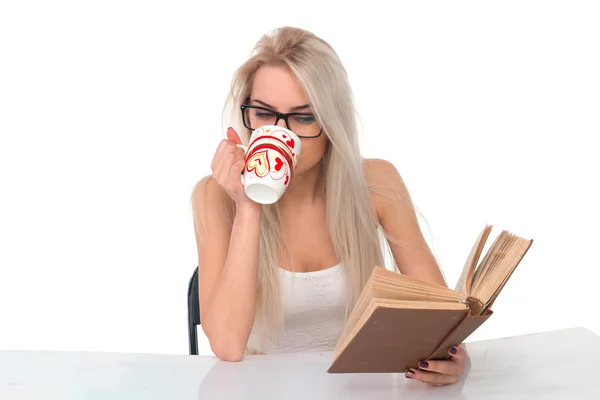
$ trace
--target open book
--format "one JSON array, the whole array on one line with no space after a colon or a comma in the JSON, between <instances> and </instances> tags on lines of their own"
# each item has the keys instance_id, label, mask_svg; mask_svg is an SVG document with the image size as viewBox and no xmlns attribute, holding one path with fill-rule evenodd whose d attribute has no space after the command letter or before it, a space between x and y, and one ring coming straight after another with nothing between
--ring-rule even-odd
<instances>
[{"instance_id":1,"label":"open book","mask_svg":"<svg viewBox=\"0 0 600 400\"><path fill-rule=\"evenodd\" d=\"M472 248L455 289L423 281L376 266L363 290L349 318L334 350L334 359L328 373L350 373L403 372L408 368L415 368L420 360L449 358L448 351L449 346L460 344L492 315L491 307L509 278L532 244L533 240L521 238L507 231L501 231L480 261L486 242L492 230L492 225L486 225Z\"/></svg>"}]
</instances>

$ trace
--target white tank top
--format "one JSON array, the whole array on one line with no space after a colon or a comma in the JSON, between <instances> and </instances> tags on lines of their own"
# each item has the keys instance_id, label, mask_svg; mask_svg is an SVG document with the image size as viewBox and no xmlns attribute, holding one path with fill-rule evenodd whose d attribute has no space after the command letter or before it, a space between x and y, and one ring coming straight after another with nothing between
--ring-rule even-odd
<instances>
[{"instance_id":1,"label":"white tank top","mask_svg":"<svg viewBox=\"0 0 600 400\"><path fill-rule=\"evenodd\" d=\"M346 276L342 263L326 269L308 273L292 272L282 269L279 272L280 292L284 315L284 324L279 343L271 345L259 352L260 336L255 326L252 330L249 338L247 347L249 355L256 352L269 354L308 351L332 351L336 344L345 324L346 302Z\"/></svg>"}]
</instances>

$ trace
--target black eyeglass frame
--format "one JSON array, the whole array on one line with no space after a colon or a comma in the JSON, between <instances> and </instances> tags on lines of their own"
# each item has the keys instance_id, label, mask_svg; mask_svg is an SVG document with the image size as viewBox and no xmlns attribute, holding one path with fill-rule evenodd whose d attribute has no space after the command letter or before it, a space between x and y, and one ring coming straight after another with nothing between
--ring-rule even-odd
<instances>
[{"instance_id":1,"label":"black eyeglass frame","mask_svg":"<svg viewBox=\"0 0 600 400\"><path fill-rule=\"evenodd\" d=\"M253 131L253 128L248 125L246 120L245 109L257 109L273 113L275 115L276 119L273 125L276 125L281 118L285 121L287 129L292 130L289 125L288 118L292 116L315 116L311 113L302 113L298 112L286 113L281 113L270 109L265 107L247 104L242 104L240 107L242 115L242 119L245 127ZM322 126L319 132L316 136L304 136L294 132L299 138L318 138L322 133Z\"/></svg>"}]
</instances>

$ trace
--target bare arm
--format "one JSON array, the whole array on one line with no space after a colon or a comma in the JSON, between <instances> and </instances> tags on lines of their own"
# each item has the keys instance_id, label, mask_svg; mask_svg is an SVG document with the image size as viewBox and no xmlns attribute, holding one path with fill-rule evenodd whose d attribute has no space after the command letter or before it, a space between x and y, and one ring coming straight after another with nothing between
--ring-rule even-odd
<instances>
[{"instance_id":1,"label":"bare arm","mask_svg":"<svg viewBox=\"0 0 600 400\"><path fill-rule=\"evenodd\" d=\"M371 197L377 215L384 230L395 240L389 241L390 248L401 273L420 279L445 286L447 285L432 253L420 229L409 192L400 175L394 165L384 160L375 159L365 161L365 171L370 187L375 189Z\"/></svg>"},{"instance_id":2,"label":"bare arm","mask_svg":"<svg viewBox=\"0 0 600 400\"><path fill-rule=\"evenodd\" d=\"M199 210L203 200L205 209L203 224L198 210L196 217L198 223L195 228L199 265L199 286L200 310L202 326L209 340L212 350L218 358L228 361L238 361L243 358L247 342L254 320L256 299L258 250L261 208L254 204L235 205L224 190L211 178L201 183L200 191L205 192L194 205Z\"/></svg>"},{"instance_id":3,"label":"bare arm","mask_svg":"<svg viewBox=\"0 0 600 400\"><path fill-rule=\"evenodd\" d=\"M442 274L421 232L411 199L408 190L396 168L389 162L382 160L367 160L365 164L365 171L371 187L375 187L377 193L371 195L373 205L382 226L398 243L389 242L392 253L401 273L434 283L447 286ZM458 378L464 371L464 364L468 356L463 347L453 345L448 351L451 360L426 360L428 364L427 368L420 366L407 371L407 377L437 386L456 382Z\"/></svg>"}]
</instances>

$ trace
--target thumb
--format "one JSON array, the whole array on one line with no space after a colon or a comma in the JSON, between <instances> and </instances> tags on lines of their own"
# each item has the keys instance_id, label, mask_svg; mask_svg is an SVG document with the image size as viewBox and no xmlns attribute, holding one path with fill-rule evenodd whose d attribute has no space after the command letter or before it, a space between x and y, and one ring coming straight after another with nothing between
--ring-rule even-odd
<instances>
[{"instance_id":1,"label":"thumb","mask_svg":"<svg viewBox=\"0 0 600 400\"><path fill-rule=\"evenodd\" d=\"M227 131L227 139L233 143L236 144L242 144L241 140L239 136L235 130L231 127L229 127Z\"/></svg>"}]
</instances>

